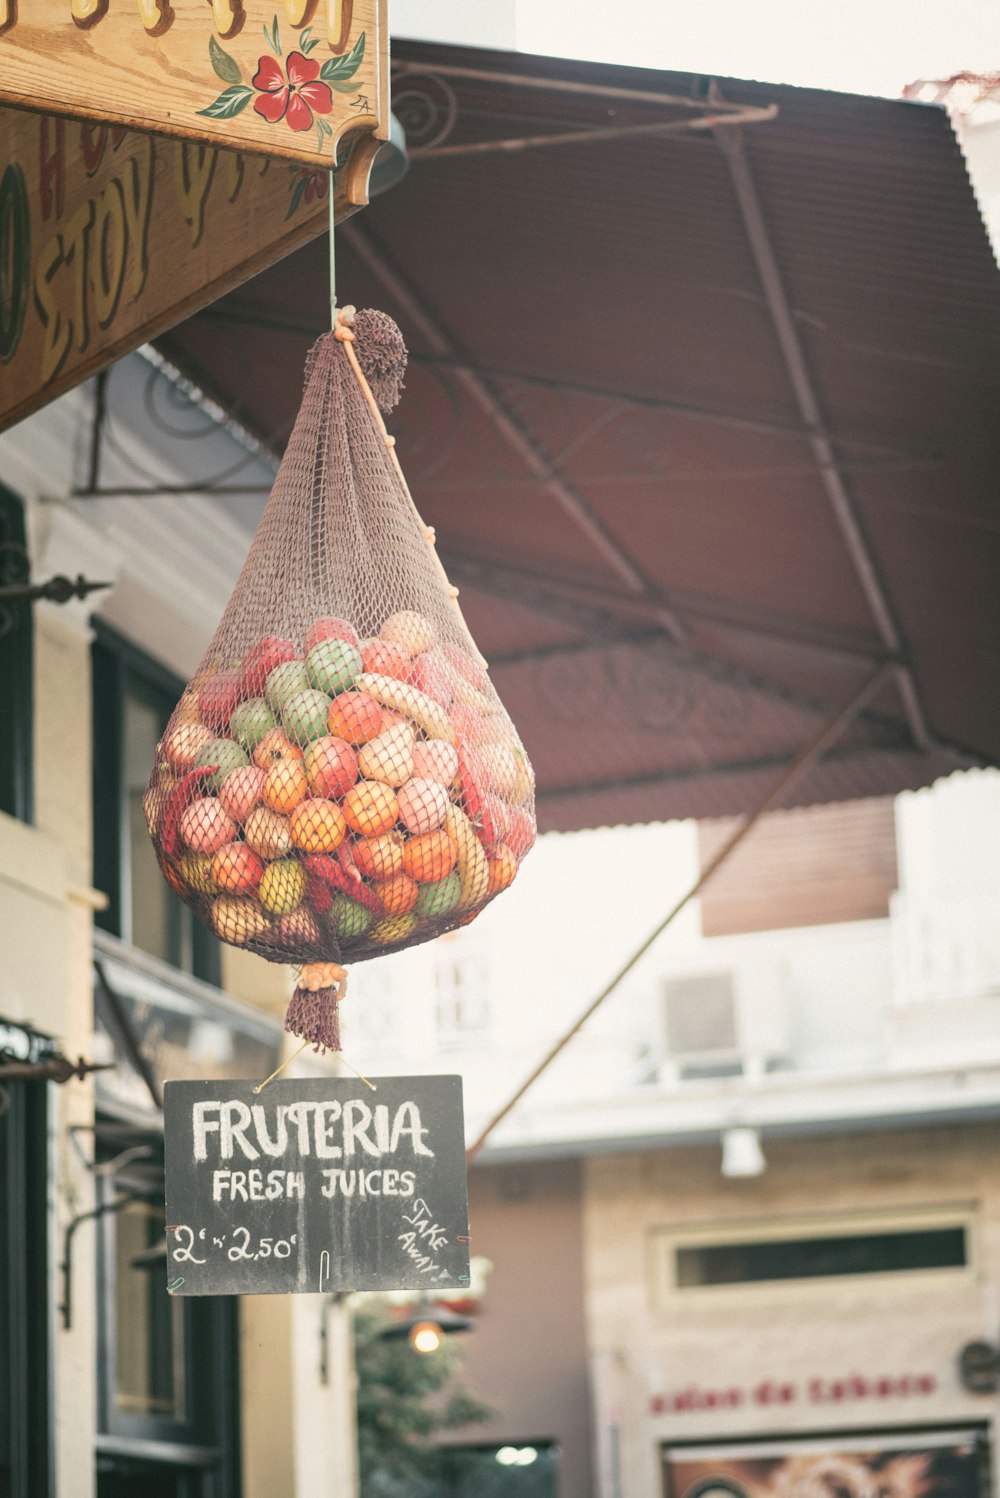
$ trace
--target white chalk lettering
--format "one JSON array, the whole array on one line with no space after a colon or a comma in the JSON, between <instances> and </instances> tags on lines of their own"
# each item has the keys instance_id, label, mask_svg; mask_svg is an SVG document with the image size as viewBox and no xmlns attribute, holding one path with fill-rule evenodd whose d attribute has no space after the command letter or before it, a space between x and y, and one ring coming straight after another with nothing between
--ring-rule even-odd
<instances>
[{"instance_id":1,"label":"white chalk lettering","mask_svg":"<svg viewBox=\"0 0 1000 1498\"><path fill-rule=\"evenodd\" d=\"M421 1248L416 1242L416 1236L412 1231L398 1235L399 1241L403 1244L404 1252L417 1266L421 1273L427 1273L433 1270L441 1271L441 1266L432 1260L429 1256L421 1252Z\"/></svg>"},{"instance_id":2,"label":"white chalk lettering","mask_svg":"<svg viewBox=\"0 0 1000 1498\"><path fill-rule=\"evenodd\" d=\"M314 1126L314 1132L316 1155L320 1158L341 1157L341 1147L332 1143L331 1125L341 1116L341 1106L338 1101L317 1104Z\"/></svg>"},{"instance_id":3,"label":"white chalk lettering","mask_svg":"<svg viewBox=\"0 0 1000 1498\"><path fill-rule=\"evenodd\" d=\"M429 1131L421 1126L419 1110L412 1101L406 1101L398 1108L393 1124L390 1145L390 1152L395 1153L404 1134L409 1135L414 1153L432 1157L435 1153L424 1145L423 1138Z\"/></svg>"},{"instance_id":4,"label":"white chalk lettering","mask_svg":"<svg viewBox=\"0 0 1000 1498\"><path fill-rule=\"evenodd\" d=\"M234 1153L234 1144L238 1144L246 1158L253 1160L259 1158L259 1151L246 1137L245 1131L250 1125L252 1120L251 1109L240 1100L231 1100L222 1105L220 1135L220 1152L223 1158L231 1158Z\"/></svg>"},{"instance_id":5,"label":"white chalk lettering","mask_svg":"<svg viewBox=\"0 0 1000 1498\"><path fill-rule=\"evenodd\" d=\"M355 1154L355 1141L359 1144L366 1153L377 1157L381 1152L366 1132L372 1121L372 1110L360 1099L352 1099L345 1104L343 1112L344 1125L343 1144L345 1157Z\"/></svg>"},{"instance_id":6,"label":"white chalk lettering","mask_svg":"<svg viewBox=\"0 0 1000 1498\"><path fill-rule=\"evenodd\" d=\"M255 1130L258 1142L263 1152L270 1156L276 1157L285 1152L287 1146L286 1108L279 1107L276 1120L276 1138L272 1141L268 1132L265 1109L262 1105L254 1105L251 1110Z\"/></svg>"},{"instance_id":7,"label":"white chalk lettering","mask_svg":"<svg viewBox=\"0 0 1000 1498\"><path fill-rule=\"evenodd\" d=\"M373 1109L356 1097L347 1101L299 1102L278 1106L273 1116L263 1104L251 1107L239 1099L201 1101L192 1105L192 1128L194 1160L201 1163L215 1153L223 1162L238 1158L256 1162L262 1155L274 1160L288 1154L326 1159L364 1155L377 1159L402 1151L434 1159L434 1151L426 1143L430 1130L422 1124L418 1105L406 1100L393 1111L382 1103ZM402 1180L412 1173L403 1172Z\"/></svg>"},{"instance_id":8,"label":"white chalk lettering","mask_svg":"<svg viewBox=\"0 0 1000 1498\"><path fill-rule=\"evenodd\" d=\"M208 1114L210 1110L218 1111L221 1106L219 1100L194 1103L192 1113L194 1148L194 1157L196 1161L205 1161L207 1157L207 1136L210 1131L218 1132L219 1124L217 1119L209 1119Z\"/></svg>"}]
</instances>

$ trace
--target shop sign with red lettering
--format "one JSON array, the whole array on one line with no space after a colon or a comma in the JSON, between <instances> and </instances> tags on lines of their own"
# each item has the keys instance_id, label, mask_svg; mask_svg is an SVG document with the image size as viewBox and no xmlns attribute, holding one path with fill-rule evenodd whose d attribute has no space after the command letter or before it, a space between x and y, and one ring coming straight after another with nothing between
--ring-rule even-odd
<instances>
[{"instance_id":1,"label":"shop sign with red lettering","mask_svg":"<svg viewBox=\"0 0 1000 1498\"><path fill-rule=\"evenodd\" d=\"M188 142L18 110L0 111L0 431L326 229L331 175L327 171ZM339 177L335 209L339 220L356 209Z\"/></svg>"},{"instance_id":2,"label":"shop sign with red lettering","mask_svg":"<svg viewBox=\"0 0 1000 1498\"><path fill-rule=\"evenodd\" d=\"M388 35L384 0L210 0L0 0L0 102L261 153L328 168L358 154L362 176L379 142L389 136Z\"/></svg>"},{"instance_id":3,"label":"shop sign with red lettering","mask_svg":"<svg viewBox=\"0 0 1000 1498\"><path fill-rule=\"evenodd\" d=\"M168 1291L183 1295L283 1293L413 1289L429 1294L470 1284L467 1186L461 1078L455 1075L374 1078L374 1087L352 1077L275 1081L260 1089L249 1081L167 1082L164 1092Z\"/></svg>"}]
</instances>

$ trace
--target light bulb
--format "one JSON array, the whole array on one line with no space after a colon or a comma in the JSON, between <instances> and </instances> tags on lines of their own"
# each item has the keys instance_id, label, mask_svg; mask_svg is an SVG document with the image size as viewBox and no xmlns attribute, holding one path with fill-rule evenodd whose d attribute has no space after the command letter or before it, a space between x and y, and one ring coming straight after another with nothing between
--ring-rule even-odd
<instances>
[{"instance_id":1,"label":"light bulb","mask_svg":"<svg viewBox=\"0 0 1000 1498\"><path fill-rule=\"evenodd\" d=\"M440 1328L434 1321L423 1321L413 1326L409 1333L409 1342L414 1350L422 1354L432 1354L438 1350L442 1341L442 1333Z\"/></svg>"}]
</instances>

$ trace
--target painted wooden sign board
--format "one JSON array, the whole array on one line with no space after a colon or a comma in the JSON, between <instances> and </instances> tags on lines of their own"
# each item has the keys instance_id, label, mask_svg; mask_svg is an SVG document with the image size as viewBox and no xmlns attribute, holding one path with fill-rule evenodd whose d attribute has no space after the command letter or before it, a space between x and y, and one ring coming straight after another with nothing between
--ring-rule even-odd
<instances>
[{"instance_id":1,"label":"painted wooden sign board","mask_svg":"<svg viewBox=\"0 0 1000 1498\"><path fill-rule=\"evenodd\" d=\"M428 1292L469 1286L469 1234L461 1077L456 1076L378 1077L375 1092L356 1079L277 1080L255 1095L253 1081L170 1082L164 1087L168 1289L183 1296L411 1289Z\"/></svg>"},{"instance_id":2,"label":"painted wooden sign board","mask_svg":"<svg viewBox=\"0 0 1000 1498\"><path fill-rule=\"evenodd\" d=\"M285 158L308 165L330 168L356 150L370 154L389 134L388 36L385 0L41 0L39 0L0 0L0 102Z\"/></svg>"},{"instance_id":3,"label":"painted wooden sign board","mask_svg":"<svg viewBox=\"0 0 1000 1498\"><path fill-rule=\"evenodd\" d=\"M337 180L335 209L339 222L359 207L342 176L293 163L25 111L0 109L0 431L206 304L327 228L330 182ZM328 325L326 307L316 307L316 336Z\"/></svg>"}]
</instances>

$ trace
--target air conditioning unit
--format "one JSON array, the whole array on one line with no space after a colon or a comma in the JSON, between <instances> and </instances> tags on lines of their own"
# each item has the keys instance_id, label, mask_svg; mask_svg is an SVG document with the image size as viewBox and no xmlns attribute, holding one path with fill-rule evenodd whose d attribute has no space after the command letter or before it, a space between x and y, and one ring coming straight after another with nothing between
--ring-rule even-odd
<instances>
[{"instance_id":1,"label":"air conditioning unit","mask_svg":"<svg viewBox=\"0 0 1000 1498\"><path fill-rule=\"evenodd\" d=\"M782 974L774 969L735 974L731 971L711 971L668 978L663 987L664 1060L660 1070L663 1081L743 1075L760 1075L788 1052L789 1024L787 993Z\"/></svg>"}]
</instances>

